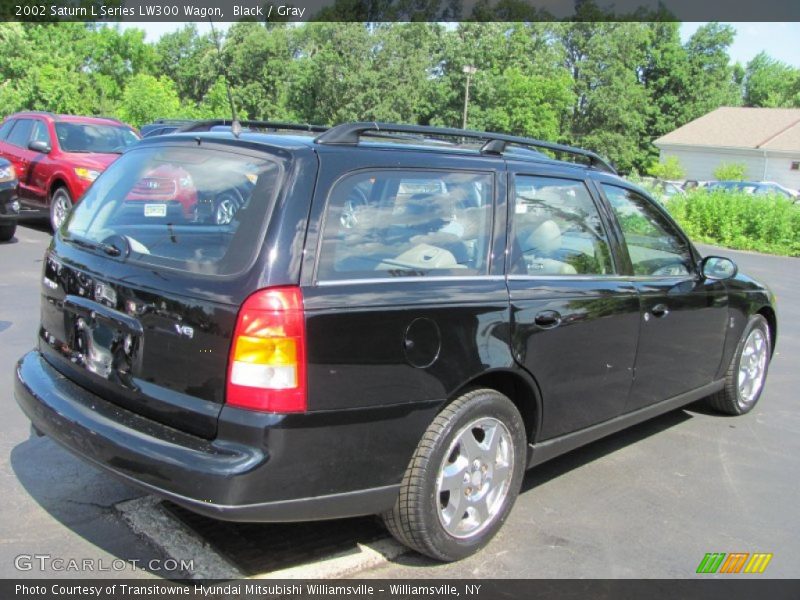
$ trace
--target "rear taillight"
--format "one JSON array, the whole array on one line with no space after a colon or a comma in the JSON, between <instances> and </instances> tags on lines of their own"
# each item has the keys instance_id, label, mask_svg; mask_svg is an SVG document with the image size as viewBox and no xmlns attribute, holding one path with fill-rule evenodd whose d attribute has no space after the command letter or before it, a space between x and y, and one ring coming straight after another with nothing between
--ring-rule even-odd
<instances>
[{"instance_id":1,"label":"rear taillight","mask_svg":"<svg viewBox=\"0 0 800 600\"><path fill-rule=\"evenodd\" d=\"M226 396L226 402L230 405L253 410L272 412L302 412L306 409L305 330L302 293L298 287L281 287L260 290L247 299L239 312L231 350Z\"/></svg>"}]
</instances>

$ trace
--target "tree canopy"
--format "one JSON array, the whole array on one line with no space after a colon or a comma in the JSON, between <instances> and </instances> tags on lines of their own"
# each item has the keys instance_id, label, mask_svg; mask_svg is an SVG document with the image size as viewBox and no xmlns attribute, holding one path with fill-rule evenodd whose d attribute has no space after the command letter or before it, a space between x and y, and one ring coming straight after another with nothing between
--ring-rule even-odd
<instances>
[{"instance_id":1,"label":"tree canopy","mask_svg":"<svg viewBox=\"0 0 800 600\"><path fill-rule=\"evenodd\" d=\"M736 33L730 26L713 23L700 27L686 43L681 42L678 22L591 22L488 23L468 22L450 26L432 23L317 23L295 24L240 22L219 33L219 53L214 38L191 24L148 44L142 30L78 23L40 24L0 23L0 112L6 114L25 109L117 116L138 127L159 117L231 117L225 84L227 78L239 116L329 124L351 120L381 120L461 127L466 79L464 65L478 68L470 81L469 128L495 130L585 146L610 158L622 171L646 171L658 156L652 140L722 105L800 106L800 70L761 53L744 66L730 63L729 49Z\"/></svg>"}]
</instances>

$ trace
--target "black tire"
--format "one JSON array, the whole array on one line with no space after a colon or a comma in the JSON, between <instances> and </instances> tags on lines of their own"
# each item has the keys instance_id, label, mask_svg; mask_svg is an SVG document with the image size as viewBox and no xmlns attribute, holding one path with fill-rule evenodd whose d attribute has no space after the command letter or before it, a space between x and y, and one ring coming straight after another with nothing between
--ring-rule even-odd
<instances>
[{"instance_id":1,"label":"black tire","mask_svg":"<svg viewBox=\"0 0 800 600\"><path fill-rule=\"evenodd\" d=\"M11 240L14 236L16 230L17 224L14 220L12 222L0 224L0 242L6 242Z\"/></svg>"},{"instance_id":2,"label":"black tire","mask_svg":"<svg viewBox=\"0 0 800 600\"><path fill-rule=\"evenodd\" d=\"M73 201L66 187L62 186L54 190L51 198L49 210L51 230L55 233L66 218L73 205ZM59 211L64 204L68 205L66 212L63 216Z\"/></svg>"},{"instance_id":3,"label":"black tire","mask_svg":"<svg viewBox=\"0 0 800 600\"><path fill-rule=\"evenodd\" d=\"M393 508L382 515L386 527L399 542L429 557L443 561L455 561L473 554L487 544L502 526L518 495L525 471L527 438L523 420L518 410L507 397L492 389L475 389L461 396L447 406L435 419L423 436L402 480L399 496ZM452 479L464 479L465 490L459 490L453 514L462 506L457 523L467 523L472 500L468 492L475 490L475 496L489 497L496 494L491 502L493 509L472 534L456 535L447 530L440 515L450 506L450 492L438 490L440 469L457 464L451 461L460 451L460 441L468 432L475 440L484 431L493 431L500 441L494 452L495 462L473 467L478 462L465 458L467 467ZM475 423L485 423L489 429L471 428ZM502 464L496 460L502 453L506 458ZM495 476L501 484L493 486ZM477 477L477 482L470 481L469 476ZM468 499L461 498L462 491Z\"/></svg>"},{"instance_id":4,"label":"black tire","mask_svg":"<svg viewBox=\"0 0 800 600\"><path fill-rule=\"evenodd\" d=\"M730 415L741 415L750 411L757 403L763 391L767 375L772 352L772 341L769 327L765 318L758 314L750 317L749 321L742 334L725 376L725 385L723 389L707 398L707 403L716 410L722 413ZM760 382L756 391L749 397L740 390L739 380L740 368L743 368L742 360L750 360L745 355L745 348L752 335L756 337L760 335L764 341L765 362L760 375Z\"/></svg>"}]
</instances>

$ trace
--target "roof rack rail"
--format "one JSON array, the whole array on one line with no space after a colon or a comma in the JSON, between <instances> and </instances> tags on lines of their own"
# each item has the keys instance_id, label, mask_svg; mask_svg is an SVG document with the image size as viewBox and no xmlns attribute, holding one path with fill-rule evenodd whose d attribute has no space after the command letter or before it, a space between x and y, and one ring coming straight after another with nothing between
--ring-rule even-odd
<instances>
[{"instance_id":1,"label":"roof rack rail","mask_svg":"<svg viewBox=\"0 0 800 600\"><path fill-rule=\"evenodd\" d=\"M278 131L279 130L290 130L316 132L324 132L330 129L326 126L309 124L303 124L284 122L263 121L253 120L242 120L238 123L243 127L258 128ZM220 126L232 126L233 121L229 119L211 119L213 120L193 121L178 129L175 133L210 131L213 127Z\"/></svg>"},{"instance_id":2,"label":"roof rack rail","mask_svg":"<svg viewBox=\"0 0 800 600\"><path fill-rule=\"evenodd\" d=\"M497 133L452 128L373 122L356 122L342 124L328 129L314 140L318 143L336 145L357 145L362 135L370 135L370 132L387 133L391 132L486 140L479 151L484 154L502 155L508 144L513 144L583 157L588 160L590 166L599 170L617 174L616 170L605 160L593 152L579 148L540 140Z\"/></svg>"},{"instance_id":3,"label":"roof rack rail","mask_svg":"<svg viewBox=\"0 0 800 600\"><path fill-rule=\"evenodd\" d=\"M173 125L176 124L185 124L196 123L198 120L194 119L166 118L161 117L154 120L151 124L160 124L158 125L167 124Z\"/></svg>"}]
</instances>

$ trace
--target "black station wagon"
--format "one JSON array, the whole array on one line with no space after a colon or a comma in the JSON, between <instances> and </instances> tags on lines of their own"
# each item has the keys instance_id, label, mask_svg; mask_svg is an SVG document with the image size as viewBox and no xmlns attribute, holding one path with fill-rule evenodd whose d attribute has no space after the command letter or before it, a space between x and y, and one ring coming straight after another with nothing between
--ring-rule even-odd
<instances>
[{"instance_id":1,"label":"black station wagon","mask_svg":"<svg viewBox=\"0 0 800 600\"><path fill-rule=\"evenodd\" d=\"M485 545L500 528L518 495L525 469L605 435L705 397L723 414L746 414L760 398L776 338L776 316L772 294L724 257L702 257L664 209L592 152L503 134L376 123L353 123L327 128L251 122L224 132L193 131L148 138L128 151L99 177L55 236L44 260L39 345L17 363L15 396L35 428L94 465L201 514L232 521L296 521L379 514L399 541L438 560L458 560ZM230 214L223 222L213 216L223 197Z\"/></svg>"}]
</instances>

